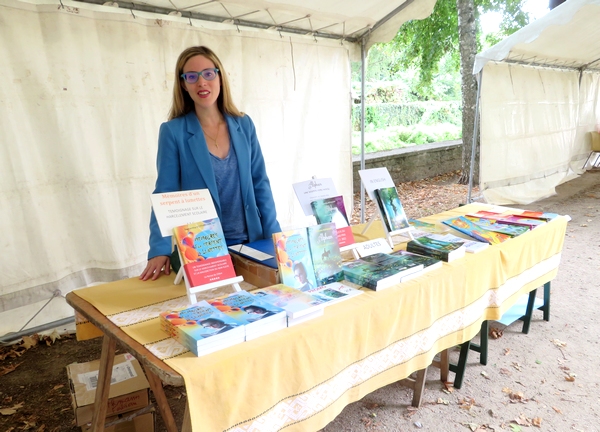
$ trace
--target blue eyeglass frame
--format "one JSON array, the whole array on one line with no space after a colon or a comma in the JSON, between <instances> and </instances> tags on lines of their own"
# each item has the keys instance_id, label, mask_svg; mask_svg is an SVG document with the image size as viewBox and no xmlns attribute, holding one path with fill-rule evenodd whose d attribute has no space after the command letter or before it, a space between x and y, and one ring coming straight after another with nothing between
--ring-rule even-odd
<instances>
[{"instance_id":1,"label":"blue eyeglass frame","mask_svg":"<svg viewBox=\"0 0 600 432\"><path fill-rule=\"evenodd\" d=\"M219 69L217 68L208 68L201 71L189 71L181 74L180 77L184 79L187 83L191 84L196 83L199 79L200 76L207 81L211 81L215 79L218 75ZM192 81L188 80L189 79L185 76L189 74L196 75L196 79ZM204 73L211 73L209 72L214 72L214 77L210 78L206 77Z\"/></svg>"}]
</instances>

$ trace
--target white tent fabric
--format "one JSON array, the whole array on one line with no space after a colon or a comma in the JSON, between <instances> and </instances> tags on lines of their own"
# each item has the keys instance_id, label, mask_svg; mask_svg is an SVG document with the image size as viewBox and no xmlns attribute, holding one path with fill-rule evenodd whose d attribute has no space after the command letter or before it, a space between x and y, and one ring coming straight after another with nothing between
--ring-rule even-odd
<instances>
[{"instance_id":1,"label":"white tent fabric","mask_svg":"<svg viewBox=\"0 0 600 432\"><path fill-rule=\"evenodd\" d=\"M474 68L475 75L481 73L480 113L481 117L480 187L486 200L496 204L527 204L555 193L555 186L576 177L583 172L583 164L590 150L589 132L600 128L600 25L600 0L569 0L542 17L491 48L477 55Z\"/></svg>"},{"instance_id":2,"label":"white tent fabric","mask_svg":"<svg viewBox=\"0 0 600 432\"><path fill-rule=\"evenodd\" d=\"M310 224L296 199L291 184L315 177L331 177L350 209L352 201L350 58L358 58L359 45L346 41L285 33L277 29L262 30L230 23L217 23L72 2L45 4L0 0L0 72L4 83L0 89L0 232L3 237L0 294L0 335L19 330L52 296L61 296L78 287L138 275L146 261L150 199L156 177L155 163L158 127L168 116L176 57L185 47L202 44L213 48L226 66L237 106L254 118L277 204L278 218L284 228ZM357 28L367 25L404 2L370 2L368 20L361 22L359 2L308 2L300 11L288 1L277 4L283 10L306 13L306 7L314 8L312 25L322 25L318 12L323 8L326 18L339 8L338 21L354 12ZM62 301L51 301L27 328L72 316L72 309ZM411 11L420 16L433 8L434 0L413 1L402 12L405 21ZM226 2L242 8L252 4L265 5L263 1ZM380 32L386 32L386 24L378 27Z\"/></svg>"}]
</instances>

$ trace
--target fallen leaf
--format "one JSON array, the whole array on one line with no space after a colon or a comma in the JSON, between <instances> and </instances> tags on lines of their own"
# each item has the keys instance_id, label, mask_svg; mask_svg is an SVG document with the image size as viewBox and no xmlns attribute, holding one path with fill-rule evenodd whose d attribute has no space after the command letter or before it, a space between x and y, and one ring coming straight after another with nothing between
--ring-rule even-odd
<instances>
[{"instance_id":1,"label":"fallen leaf","mask_svg":"<svg viewBox=\"0 0 600 432\"><path fill-rule=\"evenodd\" d=\"M499 372L503 375L510 376L512 376L512 372L509 370L505 368L500 368Z\"/></svg>"},{"instance_id":2,"label":"fallen leaf","mask_svg":"<svg viewBox=\"0 0 600 432\"><path fill-rule=\"evenodd\" d=\"M25 336L22 338L23 340L22 346L26 349L29 349L37 345L39 341L37 335L33 335L35 336Z\"/></svg>"},{"instance_id":3,"label":"fallen leaf","mask_svg":"<svg viewBox=\"0 0 600 432\"><path fill-rule=\"evenodd\" d=\"M561 347L566 347L566 343L561 341L558 339L553 339L552 341L556 346Z\"/></svg>"},{"instance_id":4,"label":"fallen leaf","mask_svg":"<svg viewBox=\"0 0 600 432\"><path fill-rule=\"evenodd\" d=\"M4 408L0 409L0 414L5 415L12 415L16 413L18 409L22 408L23 407L23 403L20 403L10 408Z\"/></svg>"},{"instance_id":5,"label":"fallen leaf","mask_svg":"<svg viewBox=\"0 0 600 432\"><path fill-rule=\"evenodd\" d=\"M448 405L449 403L449 401L445 399L441 398L439 398L438 397L437 404L441 404Z\"/></svg>"},{"instance_id":6,"label":"fallen leaf","mask_svg":"<svg viewBox=\"0 0 600 432\"><path fill-rule=\"evenodd\" d=\"M551 408L557 413L562 414L562 412L559 408L553 407Z\"/></svg>"},{"instance_id":7,"label":"fallen leaf","mask_svg":"<svg viewBox=\"0 0 600 432\"><path fill-rule=\"evenodd\" d=\"M449 393L453 393L454 391L454 389L453 382L447 382L447 381L443 383L445 387L445 392Z\"/></svg>"},{"instance_id":8,"label":"fallen leaf","mask_svg":"<svg viewBox=\"0 0 600 432\"><path fill-rule=\"evenodd\" d=\"M524 426L528 426L531 425L531 421L523 414L520 414L519 418L518 418L514 420L513 421L520 425Z\"/></svg>"},{"instance_id":9,"label":"fallen leaf","mask_svg":"<svg viewBox=\"0 0 600 432\"><path fill-rule=\"evenodd\" d=\"M523 370L521 369L521 365L517 362L513 362L512 364L513 368L514 368L519 371Z\"/></svg>"},{"instance_id":10,"label":"fallen leaf","mask_svg":"<svg viewBox=\"0 0 600 432\"><path fill-rule=\"evenodd\" d=\"M463 425L468 427L470 430L474 432L475 431L479 428L479 425L474 423L462 423Z\"/></svg>"},{"instance_id":11,"label":"fallen leaf","mask_svg":"<svg viewBox=\"0 0 600 432\"><path fill-rule=\"evenodd\" d=\"M538 417L536 417L532 419L532 425L537 427L541 427L542 419Z\"/></svg>"},{"instance_id":12,"label":"fallen leaf","mask_svg":"<svg viewBox=\"0 0 600 432\"><path fill-rule=\"evenodd\" d=\"M489 332L489 337L493 339L498 339L502 337L503 335L503 330L502 330L498 328L492 327Z\"/></svg>"},{"instance_id":13,"label":"fallen leaf","mask_svg":"<svg viewBox=\"0 0 600 432\"><path fill-rule=\"evenodd\" d=\"M469 410L475 405L475 401L473 398L470 398L466 399L462 399L457 403L459 403L459 407L463 409Z\"/></svg>"},{"instance_id":14,"label":"fallen leaf","mask_svg":"<svg viewBox=\"0 0 600 432\"><path fill-rule=\"evenodd\" d=\"M492 379L488 376L487 372L483 371L482 370L481 374L484 378L489 379L487 380Z\"/></svg>"},{"instance_id":15,"label":"fallen leaf","mask_svg":"<svg viewBox=\"0 0 600 432\"><path fill-rule=\"evenodd\" d=\"M504 350L504 354L505 356L510 354L511 350L510 348L505 348Z\"/></svg>"},{"instance_id":16,"label":"fallen leaf","mask_svg":"<svg viewBox=\"0 0 600 432\"><path fill-rule=\"evenodd\" d=\"M575 376L571 375L567 375L566 377L565 375L565 380L569 382L574 382L575 380Z\"/></svg>"},{"instance_id":17,"label":"fallen leaf","mask_svg":"<svg viewBox=\"0 0 600 432\"><path fill-rule=\"evenodd\" d=\"M63 384L60 384L56 385L53 389L53 390L57 390L64 387L64 385Z\"/></svg>"},{"instance_id":18,"label":"fallen leaf","mask_svg":"<svg viewBox=\"0 0 600 432\"><path fill-rule=\"evenodd\" d=\"M502 390L503 393L507 393L508 394L512 393L512 390L510 388L506 387L505 386Z\"/></svg>"},{"instance_id":19,"label":"fallen leaf","mask_svg":"<svg viewBox=\"0 0 600 432\"><path fill-rule=\"evenodd\" d=\"M23 363L22 362L20 363L0 368L0 376L2 376L14 371L19 366Z\"/></svg>"},{"instance_id":20,"label":"fallen leaf","mask_svg":"<svg viewBox=\"0 0 600 432\"><path fill-rule=\"evenodd\" d=\"M519 425L512 423L511 422L510 426L513 432L521 432L522 430L522 429Z\"/></svg>"}]
</instances>

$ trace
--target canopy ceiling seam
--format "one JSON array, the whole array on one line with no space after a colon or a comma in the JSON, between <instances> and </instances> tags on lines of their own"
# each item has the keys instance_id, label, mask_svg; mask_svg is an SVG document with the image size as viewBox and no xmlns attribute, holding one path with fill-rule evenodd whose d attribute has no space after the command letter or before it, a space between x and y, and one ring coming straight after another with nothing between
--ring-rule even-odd
<instances>
[{"instance_id":1,"label":"canopy ceiling seam","mask_svg":"<svg viewBox=\"0 0 600 432\"><path fill-rule=\"evenodd\" d=\"M498 65L505 63L523 66L529 66L534 68L557 69L566 71L577 72L581 71L583 67L577 67L553 65L545 63L533 63L517 60L507 59L502 61L490 61L487 63L492 63ZM592 67L588 67L584 68L584 72L600 72L600 63L598 68Z\"/></svg>"},{"instance_id":2,"label":"canopy ceiling seam","mask_svg":"<svg viewBox=\"0 0 600 432\"><path fill-rule=\"evenodd\" d=\"M357 36L345 35L345 22L339 22L331 24L316 30L312 30L312 23L308 15L279 24L274 19L272 15L267 9L266 11L274 22L273 24L268 24L250 20L240 19L240 17L250 15L259 11L257 11L234 17L226 10L230 17L226 17L189 11L182 9L168 8L156 6L152 6L129 2L107 2L104 0L73 0L77 2L128 9L132 12L137 11L157 14L162 15L180 16L189 19L191 25L191 19L220 23L266 30L270 30L308 36L312 36L316 38L340 40L340 42L346 41L352 43L358 43L365 34L370 34L371 26L365 27L354 32ZM311 29L310 31L300 28L286 25L301 20L308 19ZM331 27L335 25L343 25L343 33L339 34L331 32L322 31L322 29ZM404 8L400 6L374 25L379 27L378 23L387 21ZM408 0L403 5L412 3L415 0ZM198 7L208 3L203 3L192 7Z\"/></svg>"}]
</instances>

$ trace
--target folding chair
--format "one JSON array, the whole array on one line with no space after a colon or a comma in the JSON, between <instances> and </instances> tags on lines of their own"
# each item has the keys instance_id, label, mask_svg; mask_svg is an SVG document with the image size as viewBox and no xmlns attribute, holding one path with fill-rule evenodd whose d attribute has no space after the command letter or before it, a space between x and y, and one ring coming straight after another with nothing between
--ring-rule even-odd
<instances>
[{"instance_id":1,"label":"folding chair","mask_svg":"<svg viewBox=\"0 0 600 432\"><path fill-rule=\"evenodd\" d=\"M598 153L594 161L591 165L592 167L596 167L597 162L600 158L600 134L597 132L590 132L591 138L591 151L583 166L583 170L586 167L590 159L594 153Z\"/></svg>"}]
</instances>

